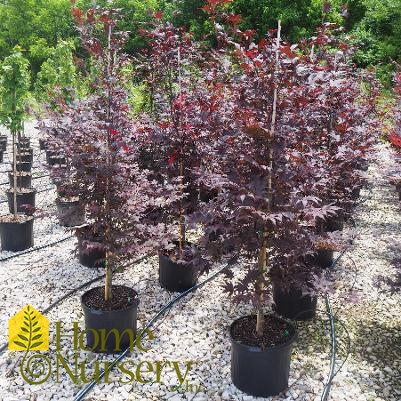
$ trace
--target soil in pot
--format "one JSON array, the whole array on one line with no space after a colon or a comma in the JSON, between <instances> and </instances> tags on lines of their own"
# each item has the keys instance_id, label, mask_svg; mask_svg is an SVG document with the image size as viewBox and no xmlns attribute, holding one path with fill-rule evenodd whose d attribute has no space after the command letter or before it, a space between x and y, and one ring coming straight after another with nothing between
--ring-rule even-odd
<instances>
[{"instance_id":1,"label":"soil in pot","mask_svg":"<svg viewBox=\"0 0 401 401\"><path fill-rule=\"evenodd\" d=\"M168 291L177 292L183 292L194 286L197 282L199 270L193 260L192 260L187 263L178 263L172 260L168 254L163 253L159 253L159 279L160 285Z\"/></svg>"},{"instance_id":2,"label":"soil in pot","mask_svg":"<svg viewBox=\"0 0 401 401\"><path fill-rule=\"evenodd\" d=\"M56 198L56 204L58 212L58 216L59 224L66 227L70 227L77 226L81 225L85 223L85 209L84 205L80 202L78 198L71 199L61 198Z\"/></svg>"},{"instance_id":3,"label":"soil in pot","mask_svg":"<svg viewBox=\"0 0 401 401\"><path fill-rule=\"evenodd\" d=\"M30 172L32 168L32 162L17 162L16 165L16 171L21 172L19 171ZM11 169L13 167L12 163L11 165Z\"/></svg>"},{"instance_id":4,"label":"soil in pot","mask_svg":"<svg viewBox=\"0 0 401 401\"><path fill-rule=\"evenodd\" d=\"M6 251L22 251L31 247L34 245L33 228L33 224L34 220L33 216L29 216L18 214L16 219L14 219L14 215L10 215L0 216L0 226L1 248Z\"/></svg>"},{"instance_id":5,"label":"soil in pot","mask_svg":"<svg viewBox=\"0 0 401 401\"><path fill-rule=\"evenodd\" d=\"M266 397L278 394L288 387L288 381L290 366L291 350L296 337L295 328L285 320L266 314L263 335L260 339L256 333L256 316L245 316L233 322L230 328L231 350L231 375L234 385L239 389L250 395L258 397Z\"/></svg>"},{"instance_id":6,"label":"soil in pot","mask_svg":"<svg viewBox=\"0 0 401 401\"><path fill-rule=\"evenodd\" d=\"M274 310L283 317L295 320L304 321L312 319L316 315L317 297L302 293L302 290L291 286L288 288L284 288L278 283L273 281L272 285L273 289Z\"/></svg>"},{"instance_id":7,"label":"soil in pot","mask_svg":"<svg viewBox=\"0 0 401 401\"><path fill-rule=\"evenodd\" d=\"M36 190L32 188L17 188L17 213L23 213L29 215L33 215L35 208L35 202ZM10 213L14 213L14 204L13 199L14 189L10 189L6 191L8 202L9 209Z\"/></svg>"},{"instance_id":8,"label":"soil in pot","mask_svg":"<svg viewBox=\"0 0 401 401\"><path fill-rule=\"evenodd\" d=\"M95 352L108 352L106 353L120 352L129 347L133 349L135 345L137 325L137 310L139 303L138 294L131 288L120 285L112 285L112 299L107 302L104 299L104 287L95 287L84 293L81 298L81 304L85 315L86 337L86 348ZM96 336L94 332L99 333Z\"/></svg>"},{"instance_id":9,"label":"soil in pot","mask_svg":"<svg viewBox=\"0 0 401 401\"><path fill-rule=\"evenodd\" d=\"M17 188L30 188L32 185L32 176L31 172L17 172ZM12 188L14 187L14 176L12 172L8 172L9 181Z\"/></svg>"}]
</instances>

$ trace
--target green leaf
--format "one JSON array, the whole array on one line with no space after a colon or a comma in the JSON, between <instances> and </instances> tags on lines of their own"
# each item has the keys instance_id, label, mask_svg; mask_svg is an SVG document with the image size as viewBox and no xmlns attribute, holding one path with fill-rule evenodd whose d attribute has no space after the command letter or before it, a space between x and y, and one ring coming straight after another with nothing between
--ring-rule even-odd
<instances>
[{"instance_id":1,"label":"green leaf","mask_svg":"<svg viewBox=\"0 0 401 401\"><path fill-rule=\"evenodd\" d=\"M25 348L23 349L27 349L27 346L23 343L18 341L14 341L15 344L19 346Z\"/></svg>"},{"instance_id":2,"label":"green leaf","mask_svg":"<svg viewBox=\"0 0 401 401\"><path fill-rule=\"evenodd\" d=\"M34 333L40 330L40 327L38 327L34 329L33 328L32 333Z\"/></svg>"},{"instance_id":3,"label":"green leaf","mask_svg":"<svg viewBox=\"0 0 401 401\"><path fill-rule=\"evenodd\" d=\"M33 327L35 327L38 323L38 321L37 321L33 323L32 326Z\"/></svg>"},{"instance_id":4,"label":"green leaf","mask_svg":"<svg viewBox=\"0 0 401 401\"><path fill-rule=\"evenodd\" d=\"M42 334L37 334L39 335L35 335L32 339L32 341L39 339L41 336L42 338Z\"/></svg>"},{"instance_id":5,"label":"green leaf","mask_svg":"<svg viewBox=\"0 0 401 401\"><path fill-rule=\"evenodd\" d=\"M37 342L31 345L30 349L31 347L31 349L37 347L42 344L43 344L43 341L39 342Z\"/></svg>"},{"instance_id":6,"label":"green leaf","mask_svg":"<svg viewBox=\"0 0 401 401\"><path fill-rule=\"evenodd\" d=\"M29 333L29 329L28 331L25 327L21 327L21 330L24 332Z\"/></svg>"},{"instance_id":7,"label":"green leaf","mask_svg":"<svg viewBox=\"0 0 401 401\"><path fill-rule=\"evenodd\" d=\"M21 334L18 334L18 338L19 337L23 340L28 342L29 341L28 338Z\"/></svg>"}]
</instances>

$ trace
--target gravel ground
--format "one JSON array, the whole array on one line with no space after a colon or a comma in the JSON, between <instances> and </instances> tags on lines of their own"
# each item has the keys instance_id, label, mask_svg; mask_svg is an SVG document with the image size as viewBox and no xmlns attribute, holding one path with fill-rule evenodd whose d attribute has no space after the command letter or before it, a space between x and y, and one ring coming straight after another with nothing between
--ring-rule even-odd
<instances>
[{"instance_id":1,"label":"gravel ground","mask_svg":"<svg viewBox=\"0 0 401 401\"><path fill-rule=\"evenodd\" d=\"M399 236L400 221L399 204L394 188L387 183L386 171L395 166L392 152L386 145L378 145L376 161L369 168L369 190L362 190L361 203L355 211L355 228L348 223L343 234L353 241L332 274L336 284L330 295L334 312L337 318L336 330L338 338L337 368L343 365L333 381L329 399L337 401L401 401L401 308L400 295L391 296L387 293L380 293L374 282L376 275L388 275L392 273L391 260L400 255ZM218 277L176 303L152 328L154 338L143 342L149 351L134 350L105 378L82 399L87 401L124 400L216 400L258 400L239 391L231 384L228 327L236 317L252 312L251 308L233 306L221 290L222 278ZM60 350L55 345L56 322L62 322L62 335L73 334L73 322L77 322L80 330L84 329L83 315L80 304L81 290L46 315L50 322L50 349L39 353L50 361L52 373L47 381L41 384L27 384L20 375L20 368L23 351L5 351L0 356L0 399L6 401L73 400L76 395L96 373L96 366L102 368L114 356L74 350L71 337L62 336ZM3 274L0 286L0 346L7 341L8 319L29 303L41 312L68 291L104 273L100 269L92 269L81 266L73 254L76 239L69 239L57 245L0 263ZM293 352L288 390L270 400L320 400L330 365L330 333L324 300L320 297L316 319L298 324L299 336ZM176 295L158 287L157 258L151 257L140 263L133 265L115 276L115 283L131 286L140 294L138 324L140 328ZM45 244L68 235L69 231L59 226L53 214L55 193L51 190L38 194L37 200L47 217L35 220L35 245ZM35 130L30 122L25 130L33 137L36 160L44 161L44 154L39 152ZM142 378L145 384L133 379L124 369L135 372L141 361ZM35 180L36 188L46 188L49 184L48 177ZM7 162L0 165L0 182L6 181ZM171 391L178 384L179 372L183 376L188 369L180 391ZM171 363L164 366L159 377L151 370L165 362ZM75 362L80 363L77 381L73 381ZM36 171L43 170L42 163L36 162ZM7 212L4 202L0 207L0 212ZM12 253L0 252L0 258Z\"/></svg>"}]
</instances>

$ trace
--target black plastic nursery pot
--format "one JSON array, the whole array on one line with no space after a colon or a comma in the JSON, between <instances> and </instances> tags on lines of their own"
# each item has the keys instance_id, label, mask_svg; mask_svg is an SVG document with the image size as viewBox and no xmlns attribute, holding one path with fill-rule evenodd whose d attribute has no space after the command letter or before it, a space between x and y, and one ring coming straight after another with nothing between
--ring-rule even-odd
<instances>
[{"instance_id":1,"label":"black plastic nursery pot","mask_svg":"<svg viewBox=\"0 0 401 401\"><path fill-rule=\"evenodd\" d=\"M137 325L137 309L139 304L138 295L132 288L120 285L112 286L112 299L109 305L104 301L104 287L96 287L89 290L82 295L81 300L81 304L84 312L86 331L86 349L95 352L116 353L124 351L128 347L133 348L135 344Z\"/></svg>"},{"instance_id":2,"label":"black plastic nursery pot","mask_svg":"<svg viewBox=\"0 0 401 401\"><path fill-rule=\"evenodd\" d=\"M330 217L326 219L323 223L323 227L326 232L340 231L343 230L344 226L344 217L342 216L336 216L334 217Z\"/></svg>"},{"instance_id":3,"label":"black plastic nursery pot","mask_svg":"<svg viewBox=\"0 0 401 401\"><path fill-rule=\"evenodd\" d=\"M18 172L22 171L26 172L30 172L32 168L32 162L18 162L17 160L16 167L16 171ZM11 169L13 166L13 164L11 164Z\"/></svg>"},{"instance_id":4,"label":"black plastic nursery pot","mask_svg":"<svg viewBox=\"0 0 401 401\"><path fill-rule=\"evenodd\" d=\"M356 162L355 164L355 168L361 171L367 171L369 167L369 161L367 159L360 157L359 157Z\"/></svg>"},{"instance_id":5,"label":"black plastic nursery pot","mask_svg":"<svg viewBox=\"0 0 401 401\"><path fill-rule=\"evenodd\" d=\"M22 251L31 247L34 245L33 228L33 224L34 220L33 216L29 216L18 214L16 221L13 215L8 215L0 217L0 226L1 248L6 251Z\"/></svg>"},{"instance_id":6,"label":"black plastic nursery pot","mask_svg":"<svg viewBox=\"0 0 401 401\"><path fill-rule=\"evenodd\" d=\"M18 155L17 156L17 161L20 162L26 162L33 163L33 154L30 152L23 152Z\"/></svg>"},{"instance_id":7,"label":"black plastic nursery pot","mask_svg":"<svg viewBox=\"0 0 401 401\"><path fill-rule=\"evenodd\" d=\"M333 264L334 260L334 251L329 249L321 249L317 250L314 256L312 256L313 263L317 266L324 269L328 268Z\"/></svg>"},{"instance_id":8,"label":"black plastic nursery pot","mask_svg":"<svg viewBox=\"0 0 401 401\"><path fill-rule=\"evenodd\" d=\"M192 261L188 263L177 263L171 260L170 257L162 253L159 253L159 282L162 287L169 291L176 292L182 292L187 290L196 284L198 277L198 268Z\"/></svg>"},{"instance_id":9,"label":"black plastic nursery pot","mask_svg":"<svg viewBox=\"0 0 401 401\"><path fill-rule=\"evenodd\" d=\"M30 145L30 138L26 137L22 137L16 142L17 146L25 147L29 147Z\"/></svg>"},{"instance_id":10,"label":"black plastic nursery pot","mask_svg":"<svg viewBox=\"0 0 401 401\"><path fill-rule=\"evenodd\" d=\"M0 150L5 151L7 147L7 141L8 139L6 135L0 135Z\"/></svg>"},{"instance_id":11,"label":"black plastic nursery pot","mask_svg":"<svg viewBox=\"0 0 401 401\"><path fill-rule=\"evenodd\" d=\"M272 284L273 292L274 308L276 312L283 317L295 320L304 321L314 318L316 313L317 297L302 293L302 290L290 286L289 288L284 288L278 283L273 282Z\"/></svg>"},{"instance_id":12,"label":"black plastic nursery pot","mask_svg":"<svg viewBox=\"0 0 401 401\"><path fill-rule=\"evenodd\" d=\"M92 268L99 268L105 266L105 258L106 254L105 250L98 247L88 248L84 245L84 241L87 240L87 236L85 234L85 228L77 230L78 246L78 258L80 263L84 266Z\"/></svg>"},{"instance_id":13,"label":"black plastic nursery pot","mask_svg":"<svg viewBox=\"0 0 401 401\"><path fill-rule=\"evenodd\" d=\"M46 161L49 165L51 161L51 158L55 157L56 159L59 158L64 158L65 156L64 154L60 153L60 150L51 150L47 149L46 152ZM55 164L57 164L56 162Z\"/></svg>"},{"instance_id":14,"label":"black plastic nursery pot","mask_svg":"<svg viewBox=\"0 0 401 401\"><path fill-rule=\"evenodd\" d=\"M47 149L47 143L46 139L40 138L39 139L39 146L40 150L43 150Z\"/></svg>"},{"instance_id":15,"label":"black plastic nursery pot","mask_svg":"<svg viewBox=\"0 0 401 401\"><path fill-rule=\"evenodd\" d=\"M273 316L265 316L268 325L281 326L282 334L282 342L263 348L257 345L249 345L249 337L244 338L236 333L241 325L245 324L254 327L256 326L256 316L246 316L234 321L230 327L231 353L231 376L233 384L239 389L250 395L257 397L268 397L278 394L288 388L288 380L289 376L292 347L296 339L296 332L294 327L284 320Z\"/></svg>"},{"instance_id":16,"label":"black plastic nursery pot","mask_svg":"<svg viewBox=\"0 0 401 401\"><path fill-rule=\"evenodd\" d=\"M399 198L400 201L401 199L401 183L397 183L396 186L396 190L398 194Z\"/></svg>"},{"instance_id":17,"label":"black plastic nursery pot","mask_svg":"<svg viewBox=\"0 0 401 401\"><path fill-rule=\"evenodd\" d=\"M66 157L62 155L53 155L48 157L48 163L50 166L61 165L65 165L66 163Z\"/></svg>"},{"instance_id":18,"label":"black plastic nursery pot","mask_svg":"<svg viewBox=\"0 0 401 401\"><path fill-rule=\"evenodd\" d=\"M30 148L30 143L26 141L21 141L23 142L18 142L16 143L17 149L21 151L25 151L32 148Z\"/></svg>"},{"instance_id":19,"label":"black plastic nursery pot","mask_svg":"<svg viewBox=\"0 0 401 401\"><path fill-rule=\"evenodd\" d=\"M17 212L26 214L31 215L33 214L35 208L35 204L36 190L32 188L21 188L20 192L17 188ZM14 213L14 209L13 194L15 190L11 189L6 191L8 202L9 209L10 213Z\"/></svg>"},{"instance_id":20,"label":"black plastic nursery pot","mask_svg":"<svg viewBox=\"0 0 401 401\"><path fill-rule=\"evenodd\" d=\"M26 188L30 188L32 185L32 174L29 172L17 172L17 187ZM13 188L14 186L14 175L12 172L8 172L9 182L11 187Z\"/></svg>"},{"instance_id":21,"label":"black plastic nursery pot","mask_svg":"<svg viewBox=\"0 0 401 401\"><path fill-rule=\"evenodd\" d=\"M70 227L77 226L81 225L85 223L85 206L78 200L68 200L60 198L56 198L56 205L57 207L59 224L66 227Z\"/></svg>"},{"instance_id":22,"label":"black plastic nursery pot","mask_svg":"<svg viewBox=\"0 0 401 401\"><path fill-rule=\"evenodd\" d=\"M351 193L351 197L353 200L357 200L360 196L361 187L357 187L353 188Z\"/></svg>"}]
</instances>

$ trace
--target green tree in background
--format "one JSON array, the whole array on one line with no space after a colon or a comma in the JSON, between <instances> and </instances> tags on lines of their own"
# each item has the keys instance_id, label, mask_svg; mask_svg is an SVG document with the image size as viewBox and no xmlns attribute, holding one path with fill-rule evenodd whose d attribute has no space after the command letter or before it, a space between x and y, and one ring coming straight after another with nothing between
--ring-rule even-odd
<instances>
[{"instance_id":1,"label":"green tree in background","mask_svg":"<svg viewBox=\"0 0 401 401\"><path fill-rule=\"evenodd\" d=\"M377 66L378 72L382 82L391 85L392 74L393 68L392 61L401 62L401 0L363 0L363 5L365 8L364 16L354 28L353 33L356 43L360 49L357 53L356 57L356 61L361 67L373 66Z\"/></svg>"},{"instance_id":2,"label":"green tree in background","mask_svg":"<svg viewBox=\"0 0 401 401\"><path fill-rule=\"evenodd\" d=\"M18 44L27 52L26 55L30 62L33 76L38 72L43 61L47 59L56 45L59 39L66 39L78 36L73 25L70 11L71 5L70 0L3 0L0 4L0 19L1 23L0 38L0 58L2 59L11 54L13 47Z\"/></svg>"},{"instance_id":3,"label":"green tree in background","mask_svg":"<svg viewBox=\"0 0 401 401\"><path fill-rule=\"evenodd\" d=\"M101 7L109 7L120 10L121 16L121 20L118 24L118 29L130 32L130 37L125 46L125 51L130 54L133 54L144 45L142 37L138 34L138 30L151 19L154 12L158 7L158 0L81 0L77 0L75 5L83 10L87 10L95 5Z\"/></svg>"},{"instance_id":4,"label":"green tree in background","mask_svg":"<svg viewBox=\"0 0 401 401\"><path fill-rule=\"evenodd\" d=\"M41 102L48 100L50 92L51 93L53 98L55 92L63 97L66 102L71 101L72 91L77 85L77 73L73 58L74 43L70 41L60 41L48 59L42 64L35 83L35 95L37 100Z\"/></svg>"},{"instance_id":5,"label":"green tree in background","mask_svg":"<svg viewBox=\"0 0 401 401\"><path fill-rule=\"evenodd\" d=\"M30 79L29 68L29 61L23 55L20 47L16 46L13 50L12 54L6 57L0 65L0 122L6 126L13 134L21 132L23 128L23 123L26 111L26 103L29 96Z\"/></svg>"}]
</instances>

